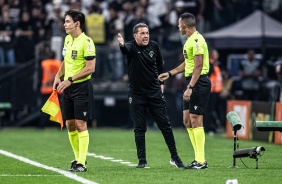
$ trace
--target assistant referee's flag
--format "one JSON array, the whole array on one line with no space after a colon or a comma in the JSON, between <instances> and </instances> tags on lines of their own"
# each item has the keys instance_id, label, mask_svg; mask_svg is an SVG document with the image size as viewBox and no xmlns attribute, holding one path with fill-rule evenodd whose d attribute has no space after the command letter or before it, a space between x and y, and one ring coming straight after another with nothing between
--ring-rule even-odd
<instances>
[{"instance_id":1,"label":"assistant referee's flag","mask_svg":"<svg viewBox=\"0 0 282 184\"><path fill-rule=\"evenodd\" d=\"M63 127L63 121L60 106L58 97L58 93L57 90L54 90L53 92L42 108L41 111L50 115L50 120L56 122L60 123L61 125L61 130Z\"/></svg>"}]
</instances>

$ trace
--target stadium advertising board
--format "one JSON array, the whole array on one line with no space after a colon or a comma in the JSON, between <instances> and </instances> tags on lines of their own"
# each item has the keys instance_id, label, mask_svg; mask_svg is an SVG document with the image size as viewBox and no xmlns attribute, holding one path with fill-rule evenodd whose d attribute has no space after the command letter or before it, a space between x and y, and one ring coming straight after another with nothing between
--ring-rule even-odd
<instances>
[{"instance_id":1,"label":"stadium advertising board","mask_svg":"<svg viewBox=\"0 0 282 184\"><path fill-rule=\"evenodd\" d=\"M241 139L249 139L250 123L250 108L251 102L249 101L241 101L231 100L227 102L227 113L231 111L235 111L239 116L242 124L244 127L245 128L241 128L238 132L238 137ZM233 138L234 136L233 131L230 125L228 120L227 119L226 130L226 134L228 138Z\"/></svg>"},{"instance_id":2,"label":"stadium advertising board","mask_svg":"<svg viewBox=\"0 0 282 184\"><path fill-rule=\"evenodd\" d=\"M277 102L276 105L276 112L275 121L282 121L282 103ZM277 144L282 144L282 132L276 131L275 130L275 134L274 143Z\"/></svg>"}]
</instances>

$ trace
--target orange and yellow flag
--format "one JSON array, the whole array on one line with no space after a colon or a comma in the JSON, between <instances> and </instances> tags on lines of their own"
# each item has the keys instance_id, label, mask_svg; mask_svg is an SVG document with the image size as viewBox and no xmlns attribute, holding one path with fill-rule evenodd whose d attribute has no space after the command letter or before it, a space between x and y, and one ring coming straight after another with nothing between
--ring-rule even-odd
<instances>
[{"instance_id":1,"label":"orange and yellow flag","mask_svg":"<svg viewBox=\"0 0 282 184\"><path fill-rule=\"evenodd\" d=\"M61 125L61 130L63 127L63 121L60 106L58 97L58 93L56 89L51 95L42 108L41 111L50 115L50 120L56 122L60 123Z\"/></svg>"}]
</instances>

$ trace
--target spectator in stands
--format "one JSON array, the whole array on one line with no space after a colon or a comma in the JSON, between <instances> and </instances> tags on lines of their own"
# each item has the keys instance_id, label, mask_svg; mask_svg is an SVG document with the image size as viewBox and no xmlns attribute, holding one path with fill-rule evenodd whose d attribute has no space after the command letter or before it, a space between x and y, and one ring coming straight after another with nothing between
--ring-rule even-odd
<instances>
[{"instance_id":1,"label":"spectator in stands","mask_svg":"<svg viewBox=\"0 0 282 184\"><path fill-rule=\"evenodd\" d=\"M62 59L61 48L63 44L63 40L65 35L64 26L64 21L62 16L61 15L61 10L59 7L55 7L54 9L54 13L50 18L49 16L48 29L48 33L51 37L51 49L56 52L56 58L57 60L61 60Z\"/></svg>"},{"instance_id":2,"label":"spectator in stands","mask_svg":"<svg viewBox=\"0 0 282 184\"><path fill-rule=\"evenodd\" d=\"M182 37L185 37L186 38L183 38L184 42L188 39L187 38L186 36L183 36L179 33L178 22L178 20L179 16L185 12L185 2L183 1L176 1L176 3L174 5L174 9L172 9L169 15L169 20L168 18L169 24L170 26L166 29L168 29L168 35L166 40L165 38L164 47L168 50L172 50L177 49L182 47L182 41Z\"/></svg>"},{"instance_id":3,"label":"spectator in stands","mask_svg":"<svg viewBox=\"0 0 282 184\"><path fill-rule=\"evenodd\" d=\"M82 14L83 12L86 17L88 15L88 11L84 5L83 7L81 0L76 0L72 5L72 9L74 9L82 12Z\"/></svg>"},{"instance_id":4,"label":"spectator in stands","mask_svg":"<svg viewBox=\"0 0 282 184\"><path fill-rule=\"evenodd\" d=\"M131 40L133 39L132 32L133 27L130 25L132 20L133 20L135 16L134 13L134 7L132 2L128 0L126 0L123 5L124 14L123 17L124 15L123 21L124 19L124 35L126 40ZM136 14L136 11L135 12Z\"/></svg>"},{"instance_id":5,"label":"spectator in stands","mask_svg":"<svg viewBox=\"0 0 282 184\"><path fill-rule=\"evenodd\" d=\"M137 6L139 7L136 7L133 19L130 22L125 29L125 39L128 40L134 40L132 31L134 26L139 23L143 23L147 24L149 22L146 20L146 16L144 11L145 11L143 7Z\"/></svg>"},{"instance_id":6,"label":"spectator in stands","mask_svg":"<svg viewBox=\"0 0 282 184\"><path fill-rule=\"evenodd\" d=\"M2 9L5 4L5 0L0 0L0 18L2 15Z\"/></svg>"},{"instance_id":7,"label":"spectator in stands","mask_svg":"<svg viewBox=\"0 0 282 184\"><path fill-rule=\"evenodd\" d=\"M21 19L19 23L16 31L17 43L17 55L16 53L17 58L17 62L23 63L33 58L34 54L34 37L33 39L34 33L32 24L30 20L30 14L27 12L22 12Z\"/></svg>"},{"instance_id":8,"label":"spectator in stands","mask_svg":"<svg viewBox=\"0 0 282 184\"><path fill-rule=\"evenodd\" d=\"M204 23L203 15L205 8L205 0L186 0L185 3L185 11L186 11L195 15L196 20L197 24L197 30L199 30L199 32L203 32L204 26L203 27ZM208 8L210 8L209 6Z\"/></svg>"},{"instance_id":9,"label":"spectator in stands","mask_svg":"<svg viewBox=\"0 0 282 184\"><path fill-rule=\"evenodd\" d=\"M232 23L236 21L237 18L236 17L239 12L240 14L240 11L237 11L236 10L237 6L239 6L237 1L235 0L214 0L214 15L213 13L214 19L214 23L212 24L212 28L213 30L218 29L222 27L227 26ZM242 7L240 7L240 9L241 11Z\"/></svg>"},{"instance_id":10,"label":"spectator in stands","mask_svg":"<svg viewBox=\"0 0 282 184\"><path fill-rule=\"evenodd\" d=\"M14 49L15 43L15 28L11 22L10 23L9 13L7 12L3 12L2 16L2 20L0 23L0 65L8 64L9 65L14 65L15 63L15 53Z\"/></svg>"},{"instance_id":11,"label":"spectator in stands","mask_svg":"<svg viewBox=\"0 0 282 184\"><path fill-rule=\"evenodd\" d=\"M209 58L210 66L209 75L211 83L211 90L208 104L206 113L204 116L204 124L205 132L212 134L216 133L217 128L219 128L220 124L219 120L218 109L220 108L218 105L220 96L219 96L222 89L222 80L221 71L218 65L219 61L218 60L219 55L216 49L211 49L209 53Z\"/></svg>"},{"instance_id":12,"label":"spectator in stands","mask_svg":"<svg viewBox=\"0 0 282 184\"><path fill-rule=\"evenodd\" d=\"M41 66L39 71L39 77L41 84L40 90L41 96L41 100L42 106L43 106L50 96L50 95L53 91L53 83L56 75L61 65L61 61L56 60L55 57L55 52L50 52L49 57L49 59L44 60L41 62ZM39 123L38 128L44 128L49 121L49 115L45 113L41 113L40 119Z\"/></svg>"},{"instance_id":13,"label":"spectator in stands","mask_svg":"<svg viewBox=\"0 0 282 184\"><path fill-rule=\"evenodd\" d=\"M164 35L159 33L164 32L164 27L166 27L168 23L168 19L171 8L171 0L148 0L147 14L148 18L149 25L150 29L150 37L151 39L157 41L161 46L162 44L162 36L159 36L162 35Z\"/></svg>"},{"instance_id":14,"label":"spectator in stands","mask_svg":"<svg viewBox=\"0 0 282 184\"><path fill-rule=\"evenodd\" d=\"M244 94L244 99L247 100L258 100L258 96L260 85L259 81L259 77L261 77L261 71L262 67L259 61L257 60L255 60L255 52L252 48L251 50L248 50L247 55L248 53L247 59L242 61L240 67L239 71L239 75L242 81L242 87Z\"/></svg>"},{"instance_id":15,"label":"spectator in stands","mask_svg":"<svg viewBox=\"0 0 282 184\"><path fill-rule=\"evenodd\" d=\"M33 24L34 38L35 44L36 44L41 41L41 40L45 35L45 19L41 12L41 8L38 6L34 6L32 9L31 20L32 26Z\"/></svg>"},{"instance_id":16,"label":"spectator in stands","mask_svg":"<svg viewBox=\"0 0 282 184\"><path fill-rule=\"evenodd\" d=\"M20 14L21 10L20 1L15 0L11 0L7 3L9 3L9 12L11 23L15 24L14 25L15 27L17 23L18 23L20 19Z\"/></svg>"},{"instance_id":17,"label":"spectator in stands","mask_svg":"<svg viewBox=\"0 0 282 184\"><path fill-rule=\"evenodd\" d=\"M106 23L106 26L107 36L110 47L109 55L108 55L111 65L111 69L112 75L111 77L113 81L121 80L124 73L124 67L122 55L119 48L119 44L116 42L117 38L117 34L119 33L123 34L124 25L122 20L118 15L118 6L115 4L111 4L109 8L110 16L110 21Z\"/></svg>"},{"instance_id":18,"label":"spectator in stands","mask_svg":"<svg viewBox=\"0 0 282 184\"><path fill-rule=\"evenodd\" d=\"M233 80L229 75L228 71L225 69L221 69L222 81L222 89L220 93L220 95L218 107L220 107L218 113L221 125L221 127L225 129L226 127L226 122L227 106L227 102L228 100L233 98L232 96L231 89L232 91Z\"/></svg>"}]
</instances>

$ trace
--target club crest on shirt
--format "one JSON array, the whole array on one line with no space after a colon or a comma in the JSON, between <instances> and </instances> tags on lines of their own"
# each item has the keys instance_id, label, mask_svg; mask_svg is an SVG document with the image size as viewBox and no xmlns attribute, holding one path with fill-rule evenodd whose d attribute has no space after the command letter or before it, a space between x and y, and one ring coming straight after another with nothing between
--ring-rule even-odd
<instances>
[{"instance_id":1,"label":"club crest on shirt","mask_svg":"<svg viewBox=\"0 0 282 184\"><path fill-rule=\"evenodd\" d=\"M129 102L131 105L132 101L132 97L129 97Z\"/></svg>"},{"instance_id":2,"label":"club crest on shirt","mask_svg":"<svg viewBox=\"0 0 282 184\"><path fill-rule=\"evenodd\" d=\"M151 51L149 53L150 57L153 57L154 53L155 52Z\"/></svg>"},{"instance_id":3,"label":"club crest on shirt","mask_svg":"<svg viewBox=\"0 0 282 184\"><path fill-rule=\"evenodd\" d=\"M200 49L199 44L195 44L196 48L196 51L199 52L200 52Z\"/></svg>"},{"instance_id":4,"label":"club crest on shirt","mask_svg":"<svg viewBox=\"0 0 282 184\"><path fill-rule=\"evenodd\" d=\"M78 59L77 58L77 51L76 50L72 50L72 53L71 58L74 60Z\"/></svg>"}]
</instances>

